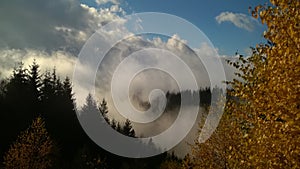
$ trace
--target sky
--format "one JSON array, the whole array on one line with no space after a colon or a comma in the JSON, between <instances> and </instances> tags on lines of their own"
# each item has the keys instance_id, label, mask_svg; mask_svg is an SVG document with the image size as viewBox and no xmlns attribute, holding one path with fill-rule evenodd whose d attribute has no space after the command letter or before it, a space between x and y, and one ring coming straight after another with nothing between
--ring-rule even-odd
<instances>
[{"instance_id":1,"label":"sky","mask_svg":"<svg viewBox=\"0 0 300 169\"><path fill-rule=\"evenodd\" d=\"M136 12L153 11L168 13L181 17L194 24L205 33L219 51L220 54L229 55L234 55L237 50L244 55L249 47L250 46L254 46L258 43L263 42L262 33L265 28L259 23L251 19L250 13L248 11L248 7L253 7L264 2L260 0L245 0L241 1L237 0L222 1L212 0L191 0L187 1L179 0L166 0L162 2L158 0L148 1L141 1L137 0L135 1L128 1L129 6ZM239 19L241 13L247 17L241 17L240 22L247 22L245 20L251 21L245 25L247 26L242 28L235 25ZM224 15L224 21L218 22L219 21L215 18L225 12L233 14L227 17Z\"/></svg>"},{"instance_id":2,"label":"sky","mask_svg":"<svg viewBox=\"0 0 300 169\"><path fill-rule=\"evenodd\" d=\"M187 1L179 0L166 0L162 1L156 0L132 0L128 1L122 0L59 0L55 1L47 0L41 2L37 0L31 0L31 4L26 1L8 0L2 0L0 3L0 51L2 54L0 60L5 68L1 74L6 74L13 65L14 60L26 62L28 52L35 52L31 55L39 55L42 53L51 56L52 54L56 57L71 55L76 57L85 42L100 26L120 17L134 13L145 12L160 12L175 15L187 20L199 28L209 39L218 51L219 55L233 56L237 50L240 54L249 55L250 53L249 47L254 46L258 43L264 42L262 35L265 28L259 21L253 19L250 15L248 8L265 3L265 1L255 0L247 0L243 1L235 0L222 1L212 0L191 0ZM14 56L11 56L13 52Z\"/></svg>"},{"instance_id":3,"label":"sky","mask_svg":"<svg viewBox=\"0 0 300 169\"><path fill-rule=\"evenodd\" d=\"M220 67L224 67L224 79L231 80L234 76L232 67L226 65L225 60L237 60L236 52L245 56L251 55L249 47L265 41L261 35L266 28L258 21L252 18L248 10L249 7L254 7L265 2L260 0L229 0L225 1L209 0L95 0L32 0L28 1L10 0L0 0L0 78L5 78L10 76L17 62L23 62L27 68L35 60L40 65L42 74L45 70L51 70L55 67L57 72L61 77L68 76L72 79L77 108L84 104L86 96L95 89L98 101L105 97L108 102L110 112L116 117L119 109L114 108L113 92L114 81L117 85L116 89L125 89L129 86L124 82L130 82L132 93L116 93L121 98L117 104L122 105L126 100L139 95L138 101L148 102L153 90L159 88L160 92L177 91L181 84L185 85L184 90L199 87L206 87L221 83L223 79ZM134 30L146 30L143 20L135 22L131 28L127 26L124 16L142 12L159 12L173 15L184 19L203 32L203 35L194 35L192 30L179 30L185 26L177 28L178 32L174 32L168 36L134 36ZM138 74L135 69L145 65L155 67L163 68L168 71L161 73L153 71ZM152 18L153 23L161 23L161 25L147 25L154 29L164 25L164 29L177 30L161 18ZM97 58L106 47L122 37L128 38L114 45L107 53L101 64ZM201 37L204 43L200 43L195 46L189 46L197 37ZM187 32L188 37L193 37L187 40L179 32ZM112 80L117 71L117 82ZM81 59L85 54L92 57ZM174 54L179 56L178 60L174 59ZM149 49L138 53L139 49ZM211 74L216 73L211 80ZM121 110L126 113L126 107ZM97 30L96 41L94 34ZM187 79L191 77L195 78L193 80ZM161 50L149 50L153 48ZM173 81L169 80L171 75ZM172 52L160 53L166 51Z\"/></svg>"},{"instance_id":4,"label":"sky","mask_svg":"<svg viewBox=\"0 0 300 169\"><path fill-rule=\"evenodd\" d=\"M145 12L160 12L175 15L183 18L195 25L206 34L213 44L219 51L220 55L234 55L237 51L241 54L245 55L249 54L249 47L254 46L258 43L264 42L262 35L264 30L266 29L260 22L252 18L249 11L249 7L253 8L259 4L263 4L267 2L266 0L245 0L241 1L237 0L220 1L216 0L190 0L186 1L182 0L150 0L152 1L144 0L134 0L126 1L122 0L120 5L127 11L127 14ZM98 5L88 0L82 0L82 2L96 7ZM220 16L223 13L222 17Z\"/></svg>"},{"instance_id":5,"label":"sky","mask_svg":"<svg viewBox=\"0 0 300 169\"><path fill-rule=\"evenodd\" d=\"M215 56L213 49L217 51L223 62L227 59L234 59L237 51L241 54L248 56L250 53L249 47L265 41L262 36L265 27L260 22L252 18L247 8L264 3L264 1L252 0L245 1L231 0L226 1L206 0L191 0L187 1L179 0L166 0L162 1L156 0L132 0L128 1L122 0L46 0L42 1L38 0L25 1L11 0L1 0L0 5L0 75L7 78L11 73L13 68L17 62L23 62L25 66L31 64L34 58L41 65L42 71L56 68L59 75L63 76L67 75L72 78L81 49L95 31L105 27L106 24L115 21L119 24L116 29L107 31L107 39L111 40L123 35L132 33L126 27L124 23L124 16L143 12L158 12L170 14L183 18L200 29L211 42L213 46L209 46L202 44L193 47L194 50L199 52L203 55L211 55ZM187 48L178 45L177 41L191 43L175 33L169 37L161 37L150 39L133 38L131 42L137 46L142 47L146 45L154 47L172 48L180 48L180 51L185 57L188 52ZM113 63L123 58L124 51L130 52L132 46L128 45L128 50L112 53L110 57ZM91 72L91 65L83 65L77 64L84 74ZM232 79L232 70L224 65L225 69L226 77ZM78 92L79 93L92 84L84 84ZM192 59L185 59L190 63L192 67L196 67ZM152 25L154 28L160 25ZM161 62L166 62L169 60L164 60ZM110 66L106 65L107 70Z\"/></svg>"}]
</instances>

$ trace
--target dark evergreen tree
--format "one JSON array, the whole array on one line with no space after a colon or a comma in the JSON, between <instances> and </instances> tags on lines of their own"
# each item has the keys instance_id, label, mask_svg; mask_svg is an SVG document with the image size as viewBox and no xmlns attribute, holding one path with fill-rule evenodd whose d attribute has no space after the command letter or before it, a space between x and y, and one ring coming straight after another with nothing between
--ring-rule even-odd
<instances>
[{"instance_id":1,"label":"dark evergreen tree","mask_svg":"<svg viewBox=\"0 0 300 169\"><path fill-rule=\"evenodd\" d=\"M95 111L97 110L97 106L96 102L93 98L91 94L88 94L87 98L86 96L86 101L81 110L81 113L84 113L81 115L85 115L83 114L91 111Z\"/></svg>"},{"instance_id":2,"label":"dark evergreen tree","mask_svg":"<svg viewBox=\"0 0 300 169\"><path fill-rule=\"evenodd\" d=\"M181 98L183 95L186 99L184 104L191 105L191 103L195 103L202 107L203 107L207 106L211 104L212 92L210 88L202 88L197 91L185 90L180 92L174 93L168 92L166 93L167 103L166 109L169 110L173 110L178 107L182 104L183 104ZM217 87L216 86L213 90L213 92L215 92L222 93L221 89ZM196 100L196 99L200 101L200 103L194 101ZM196 98L197 97L199 98Z\"/></svg>"},{"instance_id":3,"label":"dark evergreen tree","mask_svg":"<svg viewBox=\"0 0 300 169\"><path fill-rule=\"evenodd\" d=\"M116 130L121 133L122 133L122 128L119 121L118 123L117 121L117 125Z\"/></svg>"},{"instance_id":4,"label":"dark evergreen tree","mask_svg":"<svg viewBox=\"0 0 300 169\"><path fill-rule=\"evenodd\" d=\"M69 77L66 77L62 83L58 83L58 84L62 85L58 87L59 92L59 103L57 103L58 107L60 104L61 108L59 112L60 112L62 117L61 118L61 122L65 129L65 139L65 144L67 144L68 152L69 153L73 154L77 148L81 147L83 143L86 136L78 120L77 115L76 109L74 101L75 101L72 91L72 85L70 81Z\"/></svg>"},{"instance_id":5,"label":"dark evergreen tree","mask_svg":"<svg viewBox=\"0 0 300 169\"><path fill-rule=\"evenodd\" d=\"M98 132L97 128L102 126L101 123L103 124L107 122L104 120L101 121L101 114L98 107L96 102L92 96L93 95L89 94L86 99L86 101L80 111L80 117L81 124L85 126L90 128L92 130L89 132L94 132L94 134L98 134L100 135L103 133L96 133ZM109 162L107 163L109 167L107 168L117 168L118 164L114 160L120 158L118 159L122 158L109 153L101 148L97 145L90 139L89 138L85 140L85 144L84 151L86 152L81 152L85 155L84 160L88 162L90 165L88 166L95 165L95 161L90 157L95 157L98 159L108 159ZM102 163L101 166L103 167ZM105 135L102 136L105 137Z\"/></svg>"},{"instance_id":6,"label":"dark evergreen tree","mask_svg":"<svg viewBox=\"0 0 300 169\"><path fill-rule=\"evenodd\" d=\"M203 88L205 89L201 89L199 90L200 102L200 106L209 106L211 103L211 89L209 88Z\"/></svg>"},{"instance_id":7,"label":"dark evergreen tree","mask_svg":"<svg viewBox=\"0 0 300 169\"><path fill-rule=\"evenodd\" d=\"M117 126L117 123L115 119L112 119L111 123L110 123L112 128L116 130Z\"/></svg>"},{"instance_id":8,"label":"dark evergreen tree","mask_svg":"<svg viewBox=\"0 0 300 169\"><path fill-rule=\"evenodd\" d=\"M135 137L135 132L129 119L126 119L125 123L121 131L122 133L123 134L130 137Z\"/></svg>"},{"instance_id":9,"label":"dark evergreen tree","mask_svg":"<svg viewBox=\"0 0 300 169\"><path fill-rule=\"evenodd\" d=\"M5 95L6 91L6 87L7 81L8 80L4 79L0 76L0 107L3 108L4 104ZM1 76L1 72L0 74Z\"/></svg>"},{"instance_id":10,"label":"dark evergreen tree","mask_svg":"<svg viewBox=\"0 0 300 169\"><path fill-rule=\"evenodd\" d=\"M41 92L41 98L43 105L43 107L47 106L47 103L52 102L53 102L54 98L55 88L54 90L54 85L51 75L52 74L48 71L47 70L44 74L42 81Z\"/></svg>"},{"instance_id":11,"label":"dark evergreen tree","mask_svg":"<svg viewBox=\"0 0 300 169\"><path fill-rule=\"evenodd\" d=\"M41 83L41 79L39 70L39 66L36 62L35 59L32 64L33 65L30 65L28 80L29 80L29 88L31 95L32 105L33 103L32 110L35 114L36 113L40 114L40 100L41 94L40 89L42 84ZM29 99L28 97L27 99Z\"/></svg>"},{"instance_id":12,"label":"dark evergreen tree","mask_svg":"<svg viewBox=\"0 0 300 169\"><path fill-rule=\"evenodd\" d=\"M14 140L19 132L26 129L26 126L29 126L31 122L38 114L37 110L38 104L38 99L33 91L32 83L31 85L30 81L30 77L31 77L26 68L24 68L23 63L18 63L18 66L14 68L12 76L10 77L8 81L5 85L5 90L4 92L5 98L3 98L3 105L1 113L2 123L2 127L0 132L3 133L1 140L1 145L7 145L13 140ZM9 129L9 132L6 130ZM0 151L3 153L3 150ZM37 74L38 77L38 71Z\"/></svg>"},{"instance_id":13,"label":"dark evergreen tree","mask_svg":"<svg viewBox=\"0 0 300 169\"><path fill-rule=\"evenodd\" d=\"M6 88L7 80L1 79L0 80L0 110L1 108L0 117L0 131L1 133L6 132L10 132L10 129L7 128L5 120L7 120L7 113L5 109L5 98ZM0 155L1 157L3 152L7 150L6 145L7 138L6 140L5 138L8 134L5 133L3 134L2 135L4 138L1 138L0 140L0 144L3 146L0 146ZM3 130L5 129L6 131Z\"/></svg>"},{"instance_id":14,"label":"dark evergreen tree","mask_svg":"<svg viewBox=\"0 0 300 169\"><path fill-rule=\"evenodd\" d=\"M40 97L40 92L39 92L41 85L41 79L40 75L39 66L36 62L35 59L32 64L31 66L30 64L29 75L29 82L32 87L33 88L35 97L38 98Z\"/></svg>"},{"instance_id":15,"label":"dark evergreen tree","mask_svg":"<svg viewBox=\"0 0 300 169\"><path fill-rule=\"evenodd\" d=\"M72 90L72 86L69 78L67 76L63 82L59 79L61 78L56 75L56 71L54 68L51 74L48 70L44 75L42 82L41 93L42 110L49 132L58 143L61 153L65 157L62 162L63 163L70 163L77 149L81 147L84 141L85 134L81 127L77 118L73 95Z\"/></svg>"},{"instance_id":16,"label":"dark evergreen tree","mask_svg":"<svg viewBox=\"0 0 300 169\"><path fill-rule=\"evenodd\" d=\"M110 121L108 117L107 118L108 109L106 100L103 98L101 104L100 102L99 110L106 122L110 124Z\"/></svg>"}]
</instances>

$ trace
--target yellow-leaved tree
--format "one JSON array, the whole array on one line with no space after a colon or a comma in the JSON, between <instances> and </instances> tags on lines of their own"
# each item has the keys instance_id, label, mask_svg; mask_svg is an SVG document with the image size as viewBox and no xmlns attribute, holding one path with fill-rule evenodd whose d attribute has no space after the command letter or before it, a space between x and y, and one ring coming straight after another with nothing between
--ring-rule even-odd
<instances>
[{"instance_id":1,"label":"yellow-leaved tree","mask_svg":"<svg viewBox=\"0 0 300 169\"><path fill-rule=\"evenodd\" d=\"M211 136L203 143L196 139L194 144L191 145L192 149L191 153L184 158L182 166L186 169L202 169L207 168L216 169L233 168L237 162L232 159L230 154L232 149L236 149L235 147L240 147L240 140L243 136L242 131L244 130L241 124L243 124L239 120L233 117L231 112L226 109L222 116L222 118L217 128ZM225 98L223 96L217 103L210 106L209 108L211 112L217 112L224 102ZM204 112L202 119L199 124L199 128L200 128L199 132L206 132L203 128L207 114ZM227 101L227 106L234 102L235 101L231 99Z\"/></svg>"},{"instance_id":2,"label":"yellow-leaved tree","mask_svg":"<svg viewBox=\"0 0 300 169\"><path fill-rule=\"evenodd\" d=\"M233 118L239 119L245 123L247 128L238 147L232 150L230 155L234 161L238 162L236 165L243 168L300 168L300 162L300 89L300 11L300 0L271 0L272 6L258 6L252 11L252 15L256 18L260 18L262 23L267 24L267 29L264 33L264 37L269 43L257 45L253 50L253 55L248 58L240 58L240 61L234 65L241 73L237 75L243 80L236 80L231 83L233 90L230 94L240 100L228 106L228 111L233 112Z\"/></svg>"},{"instance_id":3,"label":"yellow-leaved tree","mask_svg":"<svg viewBox=\"0 0 300 169\"><path fill-rule=\"evenodd\" d=\"M53 151L53 142L48 135L48 133L45 128L45 123L41 117L37 117L32 123L31 126L20 134L15 142L10 147L8 151L4 157L4 163L5 169L45 169L50 168L52 164L52 160L51 156Z\"/></svg>"},{"instance_id":4,"label":"yellow-leaved tree","mask_svg":"<svg viewBox=\"0 0 300 169\"><path fill-rule=\"evenodd\" d=\"M238 78L228 83L232 89L229 93L231 99L227 102L224 114L217 130L207 142L203 144L196 144L193 148L192 158L188 158L189 166L184 168L296 168L300 168L300 66L300 0L271 0L271 5L260 5L252 10L253 17L260 18L260 21L268 27L264 34L264 38L269 42L266 44L260 44L253 48L253 54L249 57L240 57L238 61L229 63L238 69L237 74ZM225 159L221 163L211 159L211 157Z\"/></svg>"}]
</instances>

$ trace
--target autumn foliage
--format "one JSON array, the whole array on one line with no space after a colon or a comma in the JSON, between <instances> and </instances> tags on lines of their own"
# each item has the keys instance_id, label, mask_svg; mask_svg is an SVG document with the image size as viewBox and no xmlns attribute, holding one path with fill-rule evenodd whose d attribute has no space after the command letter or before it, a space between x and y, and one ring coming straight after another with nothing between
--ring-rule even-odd
<instances>
[{"instance_id":1,"label":"autumn foliage","mask_svg":"<svg viewBox=\"0 0 300 169\"><path fill-rule=\"evenodd\" d=\"M258 44L253 50L252 56L248 57L239 57L238 61L229 63L237 69L237 78L227 84L233 89L229 91L229 97L223 117L217 130L207 142L203 144L197 143L193 148L193 152L191 156L187 161L192 161L191 167L187 166L186 168L300 168L300 92L300 37L300 1L296 0L271 0L271 5L258 6L252 10L253 17L259 18L262 24L266 24L267 29L264 33L264 37L268 43L264 44Z\"/></svg>"},{"instance_id":2,"label":"autumn foliage","mask_svg":"<svg viewBox=\"0 0 300 169\"><path fill-rule=\"evenodd\" d=\"M49 136L45 128L45 124L41 117L37 117L32 123L30 127L19 135L15 143L12 144L9 150L4 157L4 164L6 169L46 169L50 167L52 163L51 157L53 150L53 143Z\"/></svg>"}]
</instances>

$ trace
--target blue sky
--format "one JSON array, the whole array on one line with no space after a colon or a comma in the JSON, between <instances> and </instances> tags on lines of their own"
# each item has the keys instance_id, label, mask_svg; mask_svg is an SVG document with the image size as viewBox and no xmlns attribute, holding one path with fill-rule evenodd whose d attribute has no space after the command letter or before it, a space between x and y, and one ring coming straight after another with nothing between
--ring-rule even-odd
<instances>
[{"instance_id":1,"label":"blue sky","mask_svg":"<svg viewBox=\"0 0 300 169\"><path fill-rule=\"evenodd\" d=\"M248 9L250 6L253 7L264 2L260 0L242 0L244 1L236 0L219 1L215 0L191 0L187 1L179 0L153 0L149 1L145 0L132 0L127 2L128 6L135 12L162 12L171 14L176 15L185 19L194 24L205 33L212 42L215 47L219 49L220 54L233 55L238 49L240 53L245 53L245 49L256 44L264 41L262 34L265 27L259 23L256 23L253 31L249 31L236 27L233 23L227 22L223 22L219 25L215 18L215 17L224 12L242 13L250 16Z\"/></svg>"},{"instance_id":2,"label":"blue sky","mask_svg":"<svg viewBox=\"0 0 300 169\"><path fill-rule=\"evenodd\" d=\"M252 23L254 27L251 31L235 26L232 22L226 21L219 23L217 22L216 17L223 12L230 12L234 14L243 14L252 18L247 8L258 6L256 5L265 3L268 1L256 0L229 0L225 1L209 0L190 0L186 1L182 0L134 0L126 1L122 0L120 6L128 13L126 14L145 12L159 12L171 14L184 18L195 25L206 34L206 36L210 39L221 55L234 55L237 50L242 54L247 54L247 50L250 46L254 46L258 43L264 42L262 35L265 28L259 21ZM97 7L95 2L87 0L80 1L91 6Z\"/></svg>"}]
</instances>

